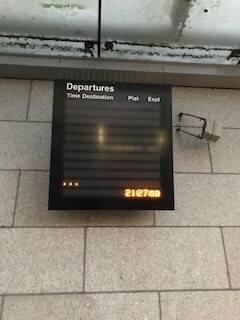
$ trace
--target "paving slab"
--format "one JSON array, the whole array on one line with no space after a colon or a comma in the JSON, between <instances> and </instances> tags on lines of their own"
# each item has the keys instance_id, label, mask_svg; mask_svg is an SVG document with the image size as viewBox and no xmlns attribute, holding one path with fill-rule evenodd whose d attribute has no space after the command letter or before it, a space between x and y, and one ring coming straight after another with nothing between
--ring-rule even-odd
<instances>
[{"instance_id":1,"label":"paving slab","mask_svg":"<svg viewBox=\"0 0 240 320\"><path fill-rule=\"evenodd\" d=\"M240 175L213 174L175 174L175 211L155 211L156 215L156 224L162 226L240 226L240 198L239 194L240 186Z\"/></svg>"},{"instance_id":2,"label":"paving slab","mask_svg":"<svg viewBox=\"0 0 240 320\"><path fill-rule=\"evenodd\" d=\"M173 124L176 124L177 120L177 116L179 112L183 112L193 114L199 116L205 117L209 119L217 120L222 122L223 126L228 127L233 127L240 128L240 110L239 106L240 96L240 90L220 89L198 88L191 88L173 87ZM199 125L199 120L195 121L190 119L191 124L189 122L184 124L194 125Z\"/></svg>"},{"instance_id":3,"label":"paving slab","mask_svg":"<svg viewBox=\"0 0 240 320\"><path fill-rule=\"evenodd\" d=\"M86 278L86 291L90 291L146 290L181 289L212 288L226 288L228 283L220 230L212 228L110 228L89 228L87 235Z\"/></svg>"},{"instance_id":4,"label":"paving slab","mask_svg":"<svg viewBox=\"0 0 240 320\"><path fill-rule=\"evenodd\" d=\"M176 133L176 128L173 129L173 139L174 161L174 172L211 172L211 166L209 153L207 141L198 139L183 133L180 134ZM197 129L192 130L191 128L191 132L192 132Z\"/></svg>"},{"instance_id":5,"label":"paving slab","mask_svg":"<svg viewBox=\"0 0 240 320\"><path fill-rule=\"evenodd\" d=\"M95 210L97 211L91 211L89 214L89 220L87 225L90 226L146 226L153 226L154 224L154 217L153 210L144 211L128 210L115 210L105 211L101 210L99 211Z\"/></svg>"},{"instance_id":6,"label":"paving slab","mask_svg":"<svg viewBox=\"0 0 240 320\"><path fill-rule=\"evenodd\" d=\"M10 226L12 223L13 216L15 204L15 202L17 190L18 177L19 173L17 172L10 172L0 171L0 222L0 226Z\"/></svg>"},{"instance_id":7,"label":"paving slab","mask_svg":"<svg viewBox=\"0 0 240 320\"><path fill-rule=\"evenodd\" d=\"M2 305L3 301L2 297L0 297L0 316L2 313Z\"/></svg>"},{"instance_id":8,"label":"paving slab","mask_svg":"<svg viewBox=\"0 0 240 320\"><path fill-rule=\"evenodd\" d=\"M30 88L31 81L27 80L0 79L0 120L26 120L27 113Z\"/></svg>"},{"instance_id":9,"label":"paving slab","mask_svg":"<svg viewBox=\"0 0 240 320\"><path fill-rule=\"evenodd\" d=\"M222 131L222 136L218 142L216 143L211 142L210 145L213 167L213 171L219 173L240 173L240 130L238 129L232 130L228 129Z\"/></svg>"},{"instance_id":10,"label":"paving slab","mask_svg":"<svg viewBox=\"0 0 240 320\"><path fill-rule=\"evenodd\" d=\"M153 211L48 211L49 172L22 172L20 182L20 186L19 190L15 220L15 226L102 226L112 226L153 225Z\"/></svg>"},{"instance_id":11,"label":"paving slab","mask_svg":"<svg viewBox=\"0 0 240 320\"><path fill-rule=\"evenodd\" d=\"M181 292L161 293L161 298L162 318L166 320L176 320L180 319L189 320L210 320L239 320L240 310L240 292L227 291L229 292Z\"/></svg>"},{"instance_id":12,"label":"paving slab","mask_svg":"<svg viewBox=\"0 0 240 320\"><path fill-rule=\"evenodd\" d=\"M232 287L235 288L240 289L240 228L224 228L224 238L225 242L227 259L229 267L230 276Z\"/></svg>"},{"instance_id":13,"label":"paving slab","mask_svg":"<svg viewBox=\"0 0 240 320\"><path fill-rule=\"evenodd\" d=\"M57 292L81 292L83 284L83 259L84 237L83 230L79 228L61 229L54 228L50 229L34 229L27 228L23 229L0 229L0 257L0 294L36 293Z\"/></svg>"},{"instance_id":14,"label":"paving slab","mask_svg":"<svg viewBox=\"0 0 240 320\"><path fill-rule=\"evenodd\" d=\"M3 320L40 320L44 319L59 320L63 320L67 319L76 320L82 319L87 320L113 320L159 320L158 296L157 293L131 293L127 294L110 294L70 295L32 296L18 296L5 298L5 302Z\"/></svg>"},{"instance_id":15,"label":"paving slab","mask_svg":"<svg viewBox=\"0 0 240 320\"><path fill-rule=\"evenodd\" d=\"M0 169L49 169L50 165L50 156L51 124L41 123L18 123L0 122Z\"/></svg>"},{"instance_id":16,"label":"paving slab","mask_svg":"<svg viewBox=\"0 0 240 320\"><path fill-rule=\"evenodd\" d=\"M15 222L14 226L76 226L83 225L87 224L88 218L88 214L83 212L61 211L48 211L49 178L49 172L22 172L20 181L17 205L16 209Z\"/></svg>"},{"instance_id":17,"label":"paving slab","mask_svg":"<svg viewBox=\"0 0 240 320\"><path fill-rule=\"evenodd\" d=\"M52 81L44 81L34 80L32 83L32 89L31 93L30 106L28 120L35 121L51 121L52 119L53 98L54 84Z\"/></svg>"}]
</instances>

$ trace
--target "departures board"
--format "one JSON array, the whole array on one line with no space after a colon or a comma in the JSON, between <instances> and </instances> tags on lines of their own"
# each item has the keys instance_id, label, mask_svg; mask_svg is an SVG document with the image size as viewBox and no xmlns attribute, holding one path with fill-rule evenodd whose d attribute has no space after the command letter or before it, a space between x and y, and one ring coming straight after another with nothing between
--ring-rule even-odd
<instances>
[{"instance_id":1,"label":"departures board","mask_svg":"<svg viewBox=\"0 0 240 320\"><path fill-rule=\"evenodd\" d=\"M172 110L171 87L158 85L107 82L73 81L55 81L53 117L49 204L49 210L104 210L109 209L116 210L120 209L147 210L157 209L164 210L174 210L172 133Z\"/></svg>"}]
</instances>

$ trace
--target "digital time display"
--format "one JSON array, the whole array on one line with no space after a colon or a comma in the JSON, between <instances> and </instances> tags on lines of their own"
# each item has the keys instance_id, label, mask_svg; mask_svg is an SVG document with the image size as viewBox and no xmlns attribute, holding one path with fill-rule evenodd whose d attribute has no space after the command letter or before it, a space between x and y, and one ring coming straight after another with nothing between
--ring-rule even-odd
<instances>
[{"instance_id":1,"label":"digital time display","mask_svg":"<svg viewBox=\"0 0 240 320\"><path fill-rule=\"evenodd\" d=\"M53 117L49 206L49 210L62 210L133 209L137 210L164 209L170 210L174 208L173 181L171 87L158 85L86 81L55 81Z\"/></svg>"},{"instance_id":2,"label":"digital time display","mask_svg":"<svg viewBox=\"0 0 240 320\"><path fill-rule=\"evenodd\" d=\"M161 192L160 190L148 189L125 189L124 194L125 197L128 198L160 198L161 194Z\"/></svg>"}]
</instances>

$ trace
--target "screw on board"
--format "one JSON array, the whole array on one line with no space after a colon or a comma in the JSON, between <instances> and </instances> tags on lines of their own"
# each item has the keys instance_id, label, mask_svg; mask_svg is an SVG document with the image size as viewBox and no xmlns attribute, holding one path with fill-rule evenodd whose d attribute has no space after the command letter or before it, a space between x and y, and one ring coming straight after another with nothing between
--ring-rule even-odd
<instances>
[{"instance_id":1,"label":"screw on board","mask_svg":"<svg viewBox=\"0 0 240 320\"><path fill-rule=\"evenodd\" d=\"M234 59L239 59L238 63L236 64L240 65L240 49L233 49L230 54L227 58L227 60L230 60L236 58Z\"/></svg>"},{"instance_id":2,"label":"screw on board","mask_svg":"<svg viewBox=\"0 0 240 320\"><path fill-rule=\"evenodd\" d=\"M109 51L113 51L114 49L114 42L113 41L109 42L111 41L107 41L106 43L105 41L104 47L105 45L105 50Z\"/></svg>"},{"instance_id":3,"label":"screw on board","mask_svg":"<svg viewBox=\"0 0 240 320\"><path fill-rule=\"evenodd\" d=\"M95 43L92 41L85 41L84 44L85 49L85 53L86 55L89 54L92 56L90 57L94 57L93 50L94 52L94 47Z\"/></svg>"}]
</instances>

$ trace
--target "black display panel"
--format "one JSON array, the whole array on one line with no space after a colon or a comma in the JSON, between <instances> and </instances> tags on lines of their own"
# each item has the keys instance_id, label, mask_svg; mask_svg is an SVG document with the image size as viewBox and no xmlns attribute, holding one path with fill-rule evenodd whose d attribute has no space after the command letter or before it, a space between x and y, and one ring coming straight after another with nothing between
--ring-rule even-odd
<instances>
[{"instance_id":1,"label":"black display panel","mask_svg":"<svg viewBox=\"0 0 240 320\"><path fill-rule=\"evenodd\" d=\"M146 210L155 209L174 210L173 173L172 131L172 114L171 87L162 85L80 81L55 81L53 117L49 206L49 210L115 209L125 209Z\"/></svg>"}]
</instances>

